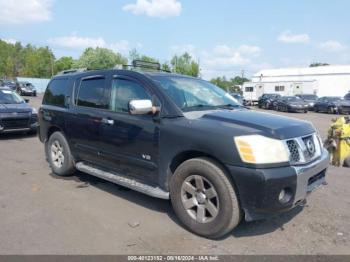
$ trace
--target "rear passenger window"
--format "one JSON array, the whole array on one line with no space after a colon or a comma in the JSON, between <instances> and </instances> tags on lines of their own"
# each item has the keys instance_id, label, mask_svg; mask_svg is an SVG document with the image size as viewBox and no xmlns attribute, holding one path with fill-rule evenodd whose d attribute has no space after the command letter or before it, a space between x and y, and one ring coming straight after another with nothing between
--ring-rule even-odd
<instances>
[{"instance_id":1,"label":"rear passenger window","mask_svg":"<svg viewBox=\"0 0 350 262\"><path fill-rule=\"evenodd\" d=\"M113 111L118 112L129 112L129 101L137 99L135 100L151 99L147 92L146 91L142 86L135 82L129 80L121 79L114 79L112 83L111 101L111 105L110 109Z\"/></svg>"},{"instance_id":2,"label":"rear passenger window","mask_svg":"<svg viewBox=\"0 0 350 262\"><path fill-rule=\"evenodd\" d=\"M94 78L84 79L81 82L80 87L78 92L77 103L78 106L90 107L95 108L104 109L108 109L109 107L109 99L107 90L105 89L105 85L106 81L104 77L98 77Z\"/></svg>"},{"instance_id":3,"label":"rear passenger window","mask_svg":"<svg viewBox=\"0 0 350 262\"><path fill-rule=\"evenodd\" d=\"M56 106L65 107L65 98L66 96L70 96L70 89L68 86L68 80L67 78L63 78L61 79L53 79L49 84L45 92L43 100L43 104Z\"/></svg>"}]
</instances>

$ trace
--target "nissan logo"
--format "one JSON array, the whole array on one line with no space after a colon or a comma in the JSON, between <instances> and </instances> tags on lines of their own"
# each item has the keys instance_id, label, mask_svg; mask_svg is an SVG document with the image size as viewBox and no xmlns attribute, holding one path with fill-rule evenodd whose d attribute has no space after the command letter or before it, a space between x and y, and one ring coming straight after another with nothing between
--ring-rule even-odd
<instances>
[{"instance_id":1,"label":"nissan logo","mask_svg":"<svg viewBox=\"0 0 350 262\"><path fill-rule=\"evenodd\" d=\"M315 146L311 139L308 139L305 144L306 144L307 149L311 156L312 155L315 153Z\"/></svg>"}]
</instances>

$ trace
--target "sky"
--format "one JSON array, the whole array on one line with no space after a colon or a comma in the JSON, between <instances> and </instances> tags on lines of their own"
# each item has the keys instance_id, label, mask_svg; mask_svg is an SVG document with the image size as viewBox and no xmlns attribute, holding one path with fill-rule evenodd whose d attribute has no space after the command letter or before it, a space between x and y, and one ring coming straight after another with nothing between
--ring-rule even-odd
<instances>
[{"instance_id":1,"label":"sky","mask_svg":"<svg viewBox=\"0 0 350 262\"><path fill-rule=\"evenodd\" d=\"M200 64L202 77L206 79L223 75L230 77L243 74L249 77L262 69L288 67L304 67L313 62L324 62L332 64L350 64L350 1L346 0L240 0L99 0L0 0L0 38L8 42L20 41L25 44L30 43L39 46L48 46L53 50L56 57L71 56L78 58L86 47L106 47L127 56L130 50L135 48L141 53L157 58L162 62L169 61L173 55L188 51Z\"/></svg>"}]
</instances>

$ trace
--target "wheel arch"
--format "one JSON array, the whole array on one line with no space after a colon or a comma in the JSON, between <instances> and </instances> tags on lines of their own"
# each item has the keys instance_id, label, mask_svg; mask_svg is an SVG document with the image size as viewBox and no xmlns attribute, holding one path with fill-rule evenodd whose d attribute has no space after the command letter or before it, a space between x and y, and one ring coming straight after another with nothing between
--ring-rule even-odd
<instances>
[{"instance_id":1,"label":"wheel arch","mask_svg":"<svg viewBox=\"0 0 350 262\"><path fill-rule=\"evenodd\" d=\"M54 125L55 126L52 126L48 129L46 139L46 141L48 141L51 135L56 132L60 132L64 134L63 130L59 127Z\"/></svg>"},{"instance_id":2,"label":"wheel arch","mask_svg":"<svg viewBox=\"0 0 350 262\"><path fill-rule=\"evenodd\" d=\"M194 150L187 150L182 152L181 152L174 156L169 166L169 170L167 180L167 188L168 186L171 178L177 168L183 163L188 160L196 158L206 158L211 161L215 163L217 165L223 170L233 187L237 195L237 198L239 202L239 203L241 207L240 195L239 190L236 183L233 175L231 175L228 169L225 164L216 157L211 154L202 151Z\"/></svg>"}]
</instances>

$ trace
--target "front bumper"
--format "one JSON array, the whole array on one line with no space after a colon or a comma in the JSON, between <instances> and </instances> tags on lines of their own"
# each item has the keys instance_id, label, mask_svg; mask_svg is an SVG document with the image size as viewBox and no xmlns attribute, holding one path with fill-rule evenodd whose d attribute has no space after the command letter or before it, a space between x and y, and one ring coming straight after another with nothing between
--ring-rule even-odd
<instances>
[{"instance_id":1,"label":"front bumper","mask_svg":"<svg viewBox=\"0 0 350 262\"><path fill-rule=\"evenodd\" d=\"M246 221L252 221L267 218L289 210L305 202L307 195L326 182L325 177L329 162L329 155L327 151L323 150L322 155L314 161L306 165L259 169L231 166L227 166L237 187L241 207L244 211ZM279 195L283 189L287 189L292 195L291 199L287 203L282 203L279 199Z\"/></svg>"},{"instance_id":2,"label":"front bumper","mask_svg":"<svg viewBox=\"0 0 350 262\"><path fill-rule=\"evenodd\" d=\"M3 133L10 133L21 132L36 131L38 128L38 120L37 115L32 115L29 117L14 117L8 118L10 117L4 118L0 118L0 134Z\"/></svg>"},{"instance_id":3,"label":"front bumper","mask_svg":"<svg viewBox=\"0 0 350 262\"><path fill-rule=\"evenodd\" d=\"M300 106L302 107L296 106L289 106L288 109L290 112L304 112L309 110L309 107L307 106Z\"/></svg>"},{"instance_id":4,"label":"front bumper","mask_svg":"<svg viewBox=\"0 0 350 262\"><path fill-rule=\"evenodd\" d=\"M20 90L21 95L26 96L36 96L36 91L34 90Z\"/></svg>"}]
</instances>

